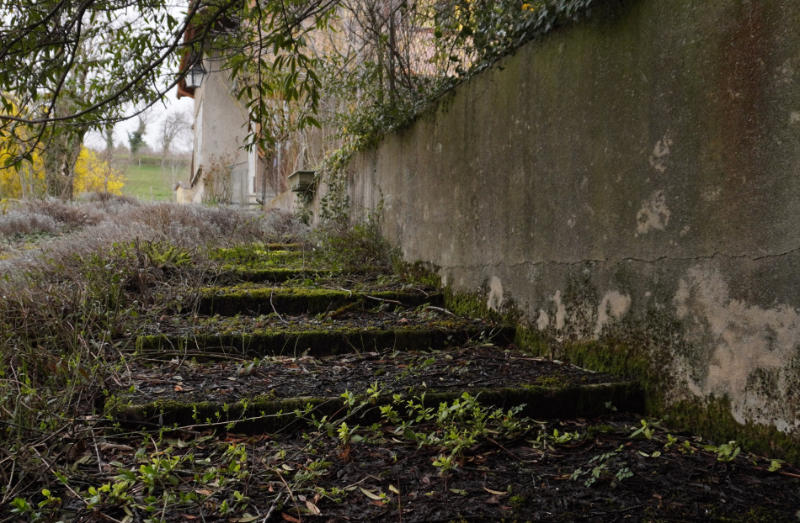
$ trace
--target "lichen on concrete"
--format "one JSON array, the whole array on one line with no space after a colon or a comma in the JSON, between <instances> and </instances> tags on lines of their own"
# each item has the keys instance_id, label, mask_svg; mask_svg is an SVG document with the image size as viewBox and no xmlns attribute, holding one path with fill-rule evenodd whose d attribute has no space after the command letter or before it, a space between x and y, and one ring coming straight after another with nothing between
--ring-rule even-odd
<instances>
[{"instance_id":1,"label":"lichen on concrete","mask_svg":"<svg viewBox=\"0 0 800 523\"><path fill-rule=\"evenodd\" d=\"M720 270L711 263L692 266L680 281L674 300L676 316L685 324L687 338L706 351L707 366L703 374L695 376L689 383L696 396L725 395L729 398L734 418L740 422L775 423L780 430L792 431L800 427L800 422L797 418L798 406L787 400L786 393L800 385L790 371L790 363L798 354L800 339L800 310L785 303L777 303L768 308L755 305L731 297L728 285Z\"/></svg>"}]
</instances>

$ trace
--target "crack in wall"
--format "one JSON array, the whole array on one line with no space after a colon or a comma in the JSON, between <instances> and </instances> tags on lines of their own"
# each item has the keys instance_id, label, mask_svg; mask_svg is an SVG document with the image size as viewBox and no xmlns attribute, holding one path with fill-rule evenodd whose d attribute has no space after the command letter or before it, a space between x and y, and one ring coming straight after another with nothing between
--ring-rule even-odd
<instances>
[{"instance_id":1,"label":"crack in wall","mask_svg":"<svg viewBox=\"0 0 800 523\"><path fill-rule=\"evenodd\" d=\"M719 252L715 252L709 255L683 257L663 256L655 258L624 257L620 258L589 258L568 261L556 260L526 261L513 263L493 262L470 264L450 264L442 268L453 269L473 269L482 267L515 269L523 267L533 267L550 265L571 266L577 266L589 263L610 264L616 264L630 262L649 264L660 264L667 261L680 262L699 262L720 259L757 261L776 259L790 255L800 253L800 246L778 253L773 253L756 256L749 254L730 254Z\"/></svg>"}]
</instances>

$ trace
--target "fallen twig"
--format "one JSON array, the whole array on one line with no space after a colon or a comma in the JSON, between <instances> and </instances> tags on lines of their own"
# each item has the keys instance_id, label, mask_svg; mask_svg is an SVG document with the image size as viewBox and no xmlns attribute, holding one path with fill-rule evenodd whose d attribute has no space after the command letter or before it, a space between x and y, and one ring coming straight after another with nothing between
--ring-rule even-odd
<instances>
[{"instance_id":1,"label":"fallen twig","mask_svg":"<svg viewBox=\"0 0 800 523\"><path fill-rule=\"evenodd\" d=\"M429 309L441 312L447 314L451 316L456 316L454 313L444 308L430 305L427 305L426 308Z\"/></svg>"},{"instance_id":2,"label":"fallen twig","mask_svg":"<svg viewBox=\"0 0 800 523\"><path fill-rule=\"evenodd\" d=\"M276 467L275 471L279 478L286 488L287 492L296 508L298 514L301 514L300 508L294 495L290 487L283 477L279 470Z\"/></svg>"},{"instance_id":3,"label":"fallen twig","mask_svg":"<svg viewBox=\"0 0 800 523\"><path fill-rule=\"evenodd\" d=\"M273 311L281 322L285 324L289 324L288 323L280 314L275 307L273 302L273 298L274 290L271 290L270 295L270 304Z\"/></svg>"},{"instance_id":4,"label":"fallen twig","mask_svg":"<svg viewBox=\"0 0 800 523\"><path fill-rule=\"evenodd\" d=\"M393 300L384 298L380 298L368 295L365 295L366 298L377 301L382 302L390 303L400 305L404 305L403 303L397 300Z\"/></svg>"}]
</instances>

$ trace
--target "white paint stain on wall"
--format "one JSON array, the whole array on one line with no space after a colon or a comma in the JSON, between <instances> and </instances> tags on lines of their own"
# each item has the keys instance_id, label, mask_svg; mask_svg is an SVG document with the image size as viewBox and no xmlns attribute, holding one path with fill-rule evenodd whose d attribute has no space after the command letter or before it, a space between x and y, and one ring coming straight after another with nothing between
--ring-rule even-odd
<instances>
[{"instance_id":1,"label":"white paint stain on wall","mask_svg":"<svg viewBox=\"0 0 800 523\"><path fill-rule=\"evenodd\" d=\"M566 309L565 305L562 301L561 296L561 291L557 290L552 299L556 307L555 317L555 321L554 325L557 330L561 330L564 328L566 321Z\"/></svg>"},{"instance_id":2,"label":"white paint stain on wall","mask_svg":"<svg viewBox=\"0 0 800 523\"><path fill-rule=\"evenodd\" d=\"M667 169L667 161L673 141L667 132L654 146L653 150L649 158L650 165L658 172L663 174Z\"/></svg>"},{"instance_id":3,"label":"white paint stain on wall","mask_svg":"<svg viewBox=\"0 0 800 523\"><path fill-rule=\"evenodd\" d=\"M606 293L601 300L597 312L597 321L594 333L598 337L606 325L613 321L620 321L630 309L632 301L630 296L621 293L615 290Z\"/></svg>"},{"instance_id":4,"label":"white paint stain on wall","mask_svg":"<svg viewBox=\"0 0 800 523\"><path fill-rule=\"evenodd\" d=\"M574 213L568 218L567 222L567 226L571 229L574 228L577 222L577 217Z\"/></svg>"},{"instance_id":5,"label":"white paint stain on wall","mask_svg":"<svg viewBox=\"0 0 800 523\"><path fill-rule=\"evenodd\" d=\"M636 218L637 225L636 234L645 234L653 230L664 230L669 223L671 212L667 206L666 201L666 196L663 190L657 190L652 193L648 199L643 201L641 207L637 213Z\"/></svg>"},{"instance_id":6,"label":"white paint stain on wall","mask_svg":"<svg viewBox=\"0 0 800 523\"><path fill-rule=\"evenodd\" d=\"M722 188L718 186L713 187L708 187L704 189L701 193L701 198L705 201L710 203L719 200L722 193Z\"/></svg>"},{"instance_id":7,"label":"white paint stain on wall","mask_svg":"<svg viewBox=\"0 0 800 523\"><path fill-rule=\"evenodd\" d=\"M545 330L549 326L550 322L549 317L547 313L544 309L540 309L536 323L539 330Z\"/></svg>"},{"instance_id":8,"label":"white paint stain on wall","mask_svg":"<svg viewBox=\"0 0 800 523\"><path fill-rule=\"evenodd\" d=\"M798 384L790 383L786 371L800 341L800 311L784 304L777 304L771 308L765 308L730 298L728 285L719 270L710 266L694 266L680 281L673 303L678 318L685 322L688 340L698 346L711 343L711 358L704 381L699 383L689 379L690 390L699 395L729 396L733 415L739 422L752 421L763 423L774 423L779 429L787 431L800 428L794 405L780 397ZM758 369L776 374L777 378L770 388L748 386L748 378Z\"/></svg>"},{"instance_id":9,"label":"white paint stain on wall","mask_svg":"<svg viewBox=\"0 0 800 523\"><path fill-rule=\"evenodd\" d=\"M504 294L502 282L497 276L492 276L489 285L489 293L487 303L488 308L496 311L500 309L504 300Z\"/></svg>"}]
</instances>

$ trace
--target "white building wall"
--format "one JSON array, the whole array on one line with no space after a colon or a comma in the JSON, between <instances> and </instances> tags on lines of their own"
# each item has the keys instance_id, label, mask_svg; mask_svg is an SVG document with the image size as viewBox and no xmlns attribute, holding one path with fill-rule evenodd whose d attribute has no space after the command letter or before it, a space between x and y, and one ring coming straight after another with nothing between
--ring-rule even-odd
<instances>
[{"instance_id":1,"label":"white building wall","mask_svg":"<svg viewBox=\"0 0 800 523\"><path fill-rule=\"evenodd\" d=\"M205 193L200 197L205 200L218 200L222 197L229 197L232 203L244 205L256 203L255 182L262 167L255 149L251 154L243 147L248 133L248 116L244 107L234 96L227 75L219 70L219 61L205 58L204 65L208 73L205 77L201 86L195 90L194 157L192 178L195 182L193 189ZM205 182L201 189L202 180L196 176L199 169ZM215 184L208 181L210 177L216 179ZM273 196L270 189L267 196Z\"/></svg>"}]
</instances>

